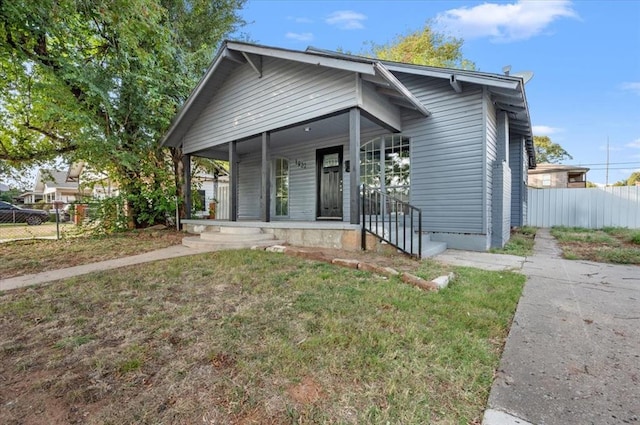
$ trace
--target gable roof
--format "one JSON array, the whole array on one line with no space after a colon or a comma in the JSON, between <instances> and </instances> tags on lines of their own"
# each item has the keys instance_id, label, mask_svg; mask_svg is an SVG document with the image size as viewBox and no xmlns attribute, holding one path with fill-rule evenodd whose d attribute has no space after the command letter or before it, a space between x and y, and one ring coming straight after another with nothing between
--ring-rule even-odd
<instances>
[{"instance_id":1,"label":"gable roof","mask_svg":"<svg viewBox=\"0 0 640 425\"><path fill-rule=\"evenodd\" d=\"M402 106L414 109L426 117L430 115L428 107L415 97L411 91L398 80L394 73L404 73L448 80L455 92L461 92L463 84L473 84L486 86L497 109L505 111L510 115L510 130L525 137L530 167L535 167L535 156L529 112L524 87L524 82L521 77L464 70L417 65L386 61L324 50L310 47L305 51L292 50L227 40L223 43L205 74L180 109L160 142L162 146L179 146L184 136L206 106L212 94L223 82L232 69L226 66L230 63L239 64L248 64L260 77L262 73L261 65L263 56L265 56L359 73L367 80L383 84L402 98Z\"/></svg>"},{"instance_id":2,"label":"gable roof","mask_svg":"<svg viewBox=\"0 0 640 425\"><path fill-rule=\"evenodd\" d=\"M40 169L37 173L33 191L38 193L44 191L45 186L48 187L78 189L78 182L67 181L67 171L61 171L44 169Z\"/></svg>"}]
</instances>

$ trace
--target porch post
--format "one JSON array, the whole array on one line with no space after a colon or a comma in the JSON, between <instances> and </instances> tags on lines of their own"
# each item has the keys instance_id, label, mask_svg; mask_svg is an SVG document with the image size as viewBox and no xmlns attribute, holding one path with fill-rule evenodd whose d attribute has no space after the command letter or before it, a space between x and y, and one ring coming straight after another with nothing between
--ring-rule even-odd
<instances>
[{"instance_id":1,"label":"porch post","mask_svg":"<svg viewBox=\"0 0 640 425\"><path fill-rule=\"evenodd\" d=\"M349 114L349 134L350 182L350 224L360 224L360 204L359 200L360 194L360 161L361 117L359 108L352 108Z\"/></svg>"},{"instance_id":2,"label":"porch post","mask_svg":"<svg viewBox=\"0 0 640 425\"><path fill-rule=\"evenodd\" d=\"M270 132L262 132L262 165L261 170L262 176L261 180L262 184L261 191L261 220L264 222L270 222L270 143Z\"/></svg>"},{"instance_id":3,"label":"porch post","mask_svg":"<svg viewBox=\"0 0 640 425\"><path fill-rule=\"evenodd\" d=\"M184 180L183 192L184 196L185 212L185 218L190 220L191 216L192 202L191 167L191 155L187 154L183 154L182 160L183 164Z\"/></svg>"},{"instance_id":4,"label":"porch post","mask_svg":"<svg viewBox=\"0 0 640 425\"><path fill-rule=\"evenodd\" d=\"M238 169L237 142L233 141L229 143L229 221L237 221L238 203L238 176L239 178Z\"/></svg>"}]
</instances>

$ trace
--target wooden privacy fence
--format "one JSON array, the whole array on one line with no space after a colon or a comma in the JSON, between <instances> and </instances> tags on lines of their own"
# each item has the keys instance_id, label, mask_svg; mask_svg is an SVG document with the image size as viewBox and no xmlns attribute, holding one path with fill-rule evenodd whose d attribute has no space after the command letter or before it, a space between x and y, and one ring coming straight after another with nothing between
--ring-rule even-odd
<instances>
[{"instance_id":1,"label":"wooden privacy fence","mask_svg":"<svg viewBox=\"0 0 640 425\"><path fill-rule=\"evenodd\" d=\"M588 188L570 189L542 189L528 188L527 224L531 226L542 227L562 226L581 227L595 229L606 227L617 227L640 228L640 186L627 186L624 187Z\"/></svg>"}]
</instances>

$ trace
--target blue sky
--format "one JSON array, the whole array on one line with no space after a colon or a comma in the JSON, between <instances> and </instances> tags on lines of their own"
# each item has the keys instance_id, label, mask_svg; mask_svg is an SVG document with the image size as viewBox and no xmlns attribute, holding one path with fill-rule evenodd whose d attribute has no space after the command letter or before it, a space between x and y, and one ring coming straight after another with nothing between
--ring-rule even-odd
<instances>
[{"instance_id":1,"label":"blue sky","mask_svg":"<svg viewBox=\"0 0 640 425\"><path fill-rule=\"evenodd\" d=\"M531 70L535 75L526 87L534 134L547 135L564 147L574 158L564 163L590 166L589 181L605 183L606 146L609 139L609 184L625 178L633 171L640 171L640 0L614 1L381 1L282 1L250 0L241 14L248 23L242 30L255 42L266 45L303 50L309 45L332 50L340 49L357 53L366 49L368 41L380 44L391 41L396 35L422 28L427 20L432 20L438 30L465 39L463 54L482 71L500 73L504 65L512 65L512 72Z\"/></svg>"}]
</instances>

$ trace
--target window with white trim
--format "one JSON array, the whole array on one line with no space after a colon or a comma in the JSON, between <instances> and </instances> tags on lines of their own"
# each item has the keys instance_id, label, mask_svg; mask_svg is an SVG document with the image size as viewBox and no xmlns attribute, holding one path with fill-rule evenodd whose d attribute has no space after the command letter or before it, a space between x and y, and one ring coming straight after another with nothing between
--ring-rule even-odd
<instances>
[{"instance_id":1,"label":"window with white trim","mask_svg":"<svg viewBox=\"0 0 640 425\"><path fill-rule=\"evenodd\" d=\"M289 161L284 158L276 158L275 163L275 217L285 217L289 215Z\"/></svg>"},{"instance_id":2,"label":"window with white trim","mask_svg":"<svg viewBox=\"0 0 640 425\"><path fill-rule=\"evenodd\" d=\"M410 196L410 138L397 134L391 134L370 140L361 145L361 183L377 188L408 203Z\"/></svg>"}]
</instances>

